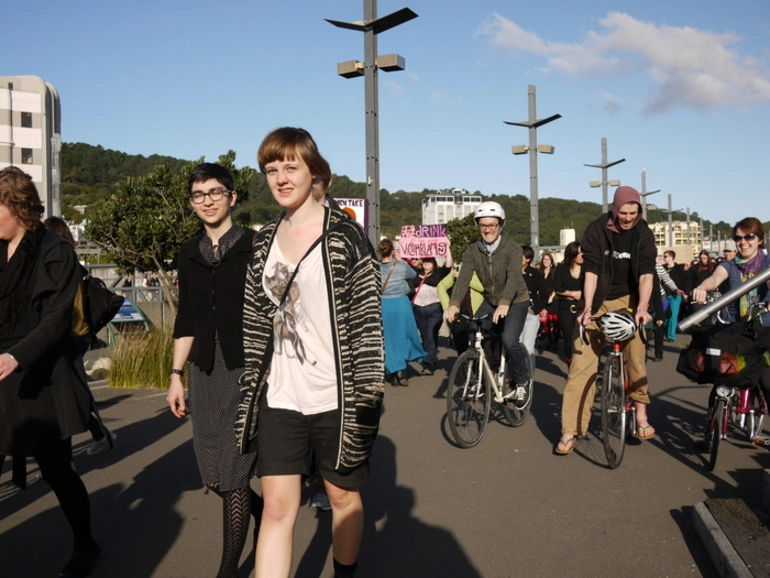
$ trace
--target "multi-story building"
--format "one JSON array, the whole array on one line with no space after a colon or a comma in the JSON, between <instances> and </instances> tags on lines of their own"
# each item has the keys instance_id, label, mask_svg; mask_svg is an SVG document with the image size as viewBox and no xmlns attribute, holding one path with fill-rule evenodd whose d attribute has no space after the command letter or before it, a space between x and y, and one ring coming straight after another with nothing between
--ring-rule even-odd
<instances>
[{"instance_id":1,"label":"multi-story building","mask_svg":"<svg viewBox=\"0 0 770 578\"><path fill-rule=\"evenodd\" d=\"M677 252L677 259L681 262L688 260L697 258L698 253L703 246L703 236L699 221L689 221L689 231L687 221L672 221L670 230L668 221L664 221L655 223L649 225L655 237L656 246L658 247L658 253L661 254L666 250L671 249ZM679 247L685 251L680 255L676 248ZM669 244L669 236L672 242Z\"/></svg>"},{"instance_id":2,"label":"multi-story building","mask_svg":"<svg viewBox=\"0 0 770 578\"><path fill-rule=\"evenodd\" d=\"M454 219L462 219L467 215L473 213L482 201L482 196L478 194L471 194L463 189L456 188L442 191L436 194L429 194L422 200L422 225L436 225L445 224Z\"/></svg>"},{"instance_id":3,"label":"multi-story building","mask_svg":"<svg viewBox=\"0 0 770 578\"><path fill-rule=\"evenodd\" d=\"M55 87L36 76L0 76L0 169L15 165L31 176L45 206L45 216L61 216L61 128L59 95Z\"/></svg>"}]
</instances>

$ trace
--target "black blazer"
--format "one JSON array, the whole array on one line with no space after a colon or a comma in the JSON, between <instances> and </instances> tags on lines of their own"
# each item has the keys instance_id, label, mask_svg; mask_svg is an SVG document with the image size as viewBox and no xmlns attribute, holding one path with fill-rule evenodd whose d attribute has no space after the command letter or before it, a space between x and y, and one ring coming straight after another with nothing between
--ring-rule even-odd
<instances>
[{"instance_id":1,"label":"black blazer","mask_svg":"<svg viewBox=\"0 0 770 578\"><path fill-rule=\"evenodd\" d=\"M183 244L180 250L178 261L179 305L173 334L174 338L193 336L195 340L188 360L209 374L213 366L214 356L214 337L217 333L226 366L230 371L244 366L243 339L243 308L246 271L253 245L254 231L247 230L235 244L227 251L219 264L215 266L207 264L197 247L204 233L197 235Z\"/></svg>"}]
</instances>

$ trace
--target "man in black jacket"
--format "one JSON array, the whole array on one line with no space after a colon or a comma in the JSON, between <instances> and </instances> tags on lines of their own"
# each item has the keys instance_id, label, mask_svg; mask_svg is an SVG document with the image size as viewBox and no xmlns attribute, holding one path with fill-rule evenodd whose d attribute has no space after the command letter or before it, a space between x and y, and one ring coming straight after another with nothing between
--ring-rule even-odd
<instances>
[{"instance_id":1,"label":"man in black jacket","mask_svg":"<svg viewBox=\"0 0 770 578\"><path fill-rule=\"evenodd\" d=\"M650 321L649 307L654 281L656 250L653 233L641 216L641 197L633 187L622 186L616 190L612 210L587 226L580 246L583 252L585 278L583 292L585 307L576 322L585 327L589 347L580 342L577 323L573 339L574 355L564 393L562 411L562 436L555 449L557 454L566 455L573 450L576 436L587 433L594 397L598 361L605 340L601 330L592 319L608 312L626 309L632 310L636 326L642 326ZM638 436L641 440L654 437L655 430L647 421L647 405L650 401L647 389L647 377L645 363L645 347L638 332L623 344L629 381L628 395L635 402Z\"/></svg>"}]
</instances>

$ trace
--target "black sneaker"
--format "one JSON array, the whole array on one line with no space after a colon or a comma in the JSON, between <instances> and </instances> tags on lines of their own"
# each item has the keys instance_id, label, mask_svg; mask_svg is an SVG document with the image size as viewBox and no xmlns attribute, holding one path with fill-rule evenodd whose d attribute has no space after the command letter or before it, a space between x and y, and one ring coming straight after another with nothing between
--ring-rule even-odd
<instances>
[{"instance_id":1,"label":"black sneaker","mask_svg":"<svg viewBox=\"0 0 770 578\"><path fill-rule=\"evenodd\" d=\"M87 547L76 547L72 556L63 569L58 578L84 578L90 574L93 567L100 555L100 548L96 542L92 541Z\"/></svg>"},{"instance_id":2,"label":"black sneaker","mask_svg":"<svg viewBox=\"0 0 770 578\"><path fill-rule=\"evenodd\" d=\"M429 363L422 363L422 370L424 374L429 375L434 375L436 369L434 365Z\"/></svg>"}]
</instances>

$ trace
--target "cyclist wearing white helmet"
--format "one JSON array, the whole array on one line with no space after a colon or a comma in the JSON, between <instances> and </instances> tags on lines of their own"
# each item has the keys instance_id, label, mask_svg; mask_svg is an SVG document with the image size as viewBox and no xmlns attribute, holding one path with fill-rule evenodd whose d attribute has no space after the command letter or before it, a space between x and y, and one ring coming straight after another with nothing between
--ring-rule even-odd
<instances>
[{"instance_id":1,"label":"cyclist wearing white helmet","mask_svg":"<svg viewBox=\"0 0 770 578\"><path fill-rule=\"evenodd\" d=\"M573 358L564 392L562 410L562 435L555 449L556 454L567 455L573 450L576 437L587 433L594 396L598 361L606 336L591 318L626 309L634 311L633 315L611 314L608 320L610 333L624 337L629 330L629 319L637 326L650 323L649 308L655 273L656 248L653 233L641 216L641 197L633 187L622 186L616 190L612 210L589 224L586 228L581 243L584 259L584 279L583 293L585 308L577 317L576 330L572 334ZM654 436L656 430L648 423L647 406L650 402L645 362L646 350L638 331L623 344L629 383L629 397L635 402L638 438L648 439ZM590 346L581 346L578 328L584 325Z\"/></svg>"},{"instance_id":2,"label":"cyclist wearing white helmet","mask_svg":"<svg viewBox=\"0 0 770 578\"><path fill-rule=\"evenodd\" d=\"M443 317L449 323L453 322L459 310L460 303L467 293L472 276L476 273L484 288L484 301L477 311L478 315L493 314L493 323L503 323L502 343L513 372L513 377L517 386L515 402L523 407L529 402L531 380L520 339L525 322L529 305L529 293L521 271L522 248L516 241L501 235L505 222L505 211L499 203L489 201L479 204L474 217L482 238L470 245L463 254L461 268L452 293L452 297Z\"/></svg>"}]
</instances>

